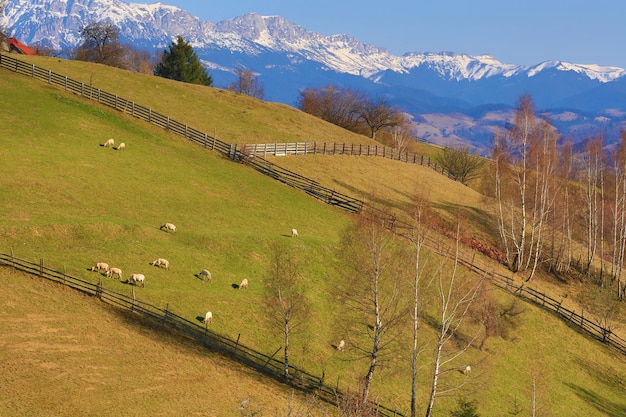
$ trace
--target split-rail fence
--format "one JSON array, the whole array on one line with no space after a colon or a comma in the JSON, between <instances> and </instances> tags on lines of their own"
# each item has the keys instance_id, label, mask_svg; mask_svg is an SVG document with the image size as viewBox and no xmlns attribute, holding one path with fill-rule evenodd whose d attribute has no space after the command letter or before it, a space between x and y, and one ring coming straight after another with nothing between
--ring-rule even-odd
<instances>
[{"instance_id":1,"label":"split-rail fence","mask_svg":"<svg viewBox=\"0 0 626 417\"><path fill-rule=\"evenodd\" d=\"M337 401L344 395L337 387L331 387L324 382L325 377L316 376L303 369L289 365L289 377L284 379L284 363L274 357L282 347L278 349L271 355L263 353L212 331L206 326L185 318L177 314L168 307L164 309L135 298L134 285L132 295L123 294L107 288L103 285L101 280L95 284L67 273L64 268L60 271L47 267L42 257L37 263L15 257L11 248L11 254L0 253L0 266L5 266L61 284L88 295L97 297L100 301L128 311L172 330L177 334L195 340L211 350L219 352L240 362L272 378L299 390L313 393L328 404L337 405ZM386 417L403 417L403 414L379 404L371 404L379 416Z\"/></svg>"},{"instance_id":2,"label":"split-rail fence","mask_svg":"<svg viewBox=\"0 0 626 417\"><path fill-rule=\"evenodd\" d=\"M361 213L365 206L363 201L325 187L315 181L283 168L259 156L267 153L269 148L262 149L261 145L249 145L240 150L236 144L229 144L207 134L126 99L71 79L4 54L0 54L0 67L54 84L79 95L161 127L236 161L244 163L262 173L288 185L301 190L316 198L354 213ZM583 315L563 307L562 303L524 285L518 287L514 285L511 279L478 267L466 259L458 260L476 273L486 274L499 286L519 296L554 312L560 317L584 332L626 354L626 341L611 331L591 321ZM378 148L364 150L362 145L350 145L350 154L378 155ZM313 143L312 152L330 152L331 146L327 144L320 145ZM419 158L420 162L429 166L447 176L446 172L428 159ZM348 154L348 145L332 145L332 152ZM294 151L311 152L311 145L296 145ZM440 245L434 241L430 248L435 250ZM443 256L451 256L449 251L440 251ZM394 220L394 227L400 227L401 223ZM284 147L286 153L288 146ZM412 157L417 161L417 156ZM389 152L390 157L394 154Z\"/></svg>"}]
</instances>

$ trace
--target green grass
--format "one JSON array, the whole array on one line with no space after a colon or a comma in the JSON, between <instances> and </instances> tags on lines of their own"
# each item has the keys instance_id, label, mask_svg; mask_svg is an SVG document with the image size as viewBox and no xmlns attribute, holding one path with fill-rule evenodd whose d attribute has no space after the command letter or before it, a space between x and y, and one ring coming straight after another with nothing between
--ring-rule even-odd
<instances>
[{"instance_id":1,"label":"green grass","mask_svg":"<svg viewBox=\"0 0 626 417\"><path fill-rule=\"evenodd\" d=\"M143 74L117 70L103 65L48 57L19 56L19 59L68 77L75 80L135 102L180 122L230 143L329 142L374 144L373 140L329 124L284 104L267 102L221 89L189 84Z\"/></svg>"},{"instance_id":2,"label":"green grass","mask_svg":"<svg viewBox=\"0 0 626 417\"><path fill-rule=\"evenodd\" d=\"M352 388L365 371L363 362L343 360L331 347L341 336L335 326L342 316L341 304L332 290L339 275L333 267L340 233L350 222L350 215L193 144L133 118L96 105L38 81L0 69L0 203L0 250L35 262L43 257L47 266L96 282L100 276L86 270L100 260L123 269L124 273L141 272L147 276L146 287L136 289L139 298L193 320L210 308L214 313L213 330L270 355L283 343L263 318L262 298L271 245L278 240L297 251L314 313L304 334L293 338L292 363L319 375L325 369L327 383ZM138 371L126 352L141 348L147 337L154 348L147 356L162 366L149 367L138 377L152 401L145 415L153 415L158 408L165 415L172 400L160 393L159 378L174 373L176 383L196 395L200 389L191 375L187 381L182 370L201 368L207 356L152 329L133 322L98 305L94 313L80 310L83 300L90 310L92 301L35 280L22 288L21 275L2 269L0 275L12 284L2 288L0 318L4 323L27 322L37 300L56 321L41 334L16 327L0 359L30 363L19 374L24 383L15 385L15 379L1 379L0 388L14 399L4 407L13 415L21 415L21 403L43 410L51 398L60 397L51 407L63 414L62 398L84 415L97 413L77 400L91 362L104 379L124 375L123 385L89 383L86 393L96 396L100 385L108 387L98 401L116 412L115 405L126 393ZM471 348L461 361L477 364L466 390L458 392L477 400L481 415L506 415L516 395L527 411L531 369L541 369L545 414L557 416L625 416L626 360L613 351L573 331L550 314L528 305L514 336L506 340L495 337L489 340L486 353ZM396 208L406 208L415 192L427 197L444 212L452 213L457 206L464 206L468 212L480 213L486 209L478 194L425 168L376 158L319 156L276 158L276 163L319 180L324 185L360 197L372 194ZM47 58L37 64L74 77L88 77L89 71L110 71L110 78L99 74L93 79L112 83L102 89L169 104L159 110L175 118L189 111L190 123L213 108L217 119L232 120L243 137L247 130L261 129L254 117L236 118L237 109L271 121L263 127L270 135L258 137L265 143L271 135L288 137L291 133L280 128L298 112L259 102L211 89L203 89L204 100L185 92L186 86L108 68ZM39 343L57 347L66 333L53 331L65 323L82 322L82 315L88 318L85 323L104 322L111 333L116 326L142 338L106 339L105 357L115 357L115 364L106 370L95 344L99 337L80 327L72 333L91 339L70 364L65 362L66 350L46 349L46 360L28 362L25 356L11 359L20 346ZM385 405L407 412L410 376L404 348L389 365L374 376L374 396ZM424 325L419 390L420 405L428 393L428 351L432 346L433 331ZM200 414L197 401L176 389L181 415ZM252 374L233 363L210 375L227 388L233 380L222 380L214 374ZM31 390L28 397L22 393L29 382L54 378L58 385ZM128 146L122 153L98 145L110 137ZM454 397L442 397L437 404L440 416L455 405ZM171 261L169 272L147 264L159 256ZM129 295L130 286L113 280L104 280L106 286ZM213 273L213 283L204 283L193 276L205 267ZM163 222L173 222L179 227L176 235L158 230ZM249 291L237 291L231 286L247 277L250 281ZM322 126L305 118L298 121L304 130ZM301 238L289 239L290 228L297 227ZM510 295L494 291L504 304L510 302ZM252 396L266 398L265 384ZM170 364L171 348L179 355ZM141 388L130 392L140 397ZM152 105L130 96L142 105ZM49 366L58 373L46 373ZM69 394L58 396L64 388Z\"/></svg>"}]
</instances>

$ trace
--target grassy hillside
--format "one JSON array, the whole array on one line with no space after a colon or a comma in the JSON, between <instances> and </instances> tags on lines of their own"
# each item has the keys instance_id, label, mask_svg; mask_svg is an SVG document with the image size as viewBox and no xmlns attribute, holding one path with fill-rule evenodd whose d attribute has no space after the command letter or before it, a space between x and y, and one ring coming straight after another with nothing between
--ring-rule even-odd
<instances>
[{"instance_id":1,"label":"grassy hillside","mask_svg":"<svg viewBox=\"0 0 626 417\"><path fill-rule=\"evenodd\" d=\"M261 303L271 247L276 241L289 246L299 255L313 313L304 337L293 337L292 363L321 375L324 369L328 383L351 388L365 371L363 362L346 360L330 347L341 335L335 330L342 317L341 303L332 292L337 275L334 255L342 230L351 222L349 215L248 169L130 117L94 105L41 82L0 70L0 202L0 250L34 261L43 257L47 265L95 282L101 277L86 270L96 262L105 261L127 273L140 272L147 276L146 287L137 289L138 297L193 320L210 308L214 313L213 330L271 355L283 343L266 322ZM546 416L626 416L626 360L609 349L577 333L544 311L527 305L512 336L490 338L485 351L472 348L461 360L475 365L470 381L459 394L477 400L481 415L507 415L517 399L526 412L533 379L541 382L539 391ZM96 364L104 379L137 374L135 360L125 352L143 349L147 337L157 349L177 358L156 368L143 364L140 383L155 384L163 374L176 374L178 386L187 384L178 369L202 368L206 357L215 357L130 321L123 315L101 312L104 308L86 299L90 312L65 304L83 298L30 280L27 287L20 276L2 269L0 276L11 284L2 287L0 313L2 325L29 324L29 318L54 317L55 322L34 335L21 327L11 327L11 337L0 355L4 363L30 363L23 371L31 381L52 378L60 384L30 391L29 401L41 410L58 389L78 393L81 367L76 364L102 361L92 343L85 343L70 365L65 362L68 346L50 349L45 363L14 356L20 347L42 343L59 347L59 339L40 340L38 334L66 335L55 330L60 324L106 322L110 332L117 325L138 337L117 336L106 344L121 345L113 365ZM325 185L359 195L373 194L395 206L406 207L414 190L433 201L443 213L460 206L479 217L484 215L480 196L469 189L422 168L383 159L320 157L277 159L279 164L308 171ZM116 80L105 91L139 92L146 99L171 104L157 110L169 115L208 114L212 107L220 119L232 114L234 127L243 136L257 128L255 117L236 117L247 98L200 87L188 86L107 68L111 75L94 78ZM384 404L404 412L408 410L410 374L403 349L392 364L374 376L374 396ZM260 119L290 120L309 131L343 132L289 109L283 114L278 106L249 100L249 113L266 111ZM215 366L211 378L236 392L237 401L249 396L266 398L265 385L256 392L251 381L242 397L236 383L218 376L249 372L223 361L228 370ZM199 386L191 375L188 396L177 390L181 410L202 415L198 408L209 407L208 415L218 415L209 403L197 403ZM432 331L424 325L419 397L422 404L427 394ZM67 74L77 80L87 64L46 59L37 64L49 68L54 63L68 67ZM14 380L0 379L0 387L15 402L27 401ZM123 384L107 384L106 398L123 398L131 378ZM198 89L206 99L195 99L189 108L179 99L185 88ZM289 136L279 121L264 126L270 136L258 136L260 142L271 136ZM111 137L128 145L122 153L98 145ZM147 264L158 256L171 260L171 271L163 271ZM453 396L438 399L439 416L455 406ZM209 285L193 277L203 267L211 270L214 282ZM130 294L129 285L108 279L105 286ZM158 229L166 220L179 226L176 236ZM150 396L153 407L171 402L158 392ZM493 288L493 295L503 304L511 303L511 296ZM244 277L251 281L248 292L232 289ZM87 415L92 412L88 407L75 400L73 406ZM300 239L288 238L291 226L299 229ZM2 403L11 415L20 415L11 403ZM44 305L47 314L35 313L35 301ZM290 393L270 388L284 402ZM94 341L100 338L79 327L72 334L90 334ZM152 391L137 388L134 395ZM149 106L139 98L127 97Z\"/></svg>"},{"instance_id":2,"label":"grassy hillside","mask_svg":"<svg viewBox=\"0 0 626 417\"><path fill-rule=\"evenodd\" d=\"M66 288L4 268L0 268L0 326L2 330L1 350L2 370L0 384L3 394L0 400L0 416L189 416L228 417L240 415L240 403L251 397L248 408L272 415L287 409L290 404L299 405L306 400L275 382L186 340L166 333L149 323L143 322L127 312L118 310Z\"/></svg>"},{"instance_id":3,"label":"grassy hillside","mask_svg":"<svg viewBox=\"0 0 626 417\"><path fill-rule=\"evenodd\" d=\"M116 70L104 65L45 57L20 56L19 59L41 67L135 102L190 126L230 143L318 142L361 143L374 143L367 138L329 124L284 104L266 102L246 96L220 89L188 84L148 75Z\"/></svg>"}]
</instances>

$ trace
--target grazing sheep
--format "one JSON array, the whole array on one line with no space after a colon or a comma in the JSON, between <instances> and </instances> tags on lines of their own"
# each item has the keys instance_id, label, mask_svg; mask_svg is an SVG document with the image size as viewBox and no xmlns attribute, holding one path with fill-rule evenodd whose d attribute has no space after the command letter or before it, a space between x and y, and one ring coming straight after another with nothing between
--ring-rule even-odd
<instances>
[{"instance_id":1,"label":"grazing sheep","mask_svg":"<svg viewBox=\"0 0 626 417\"><path fill-rule=\"evenodd\" d=\"M212 312L210 311L208 311L205 316L205 318L203 322L208 325L212 320Z\"/></svg>"},{"instance_id":2,"label":"grazing sheep","mask_svg":"<svg viewBox=\"0 0 626 417\"><path fill-rule=\"evenodd\" d=\"M150 264L158 267L164 267L167 271L169 268L169 261L165 259L161 258L159 258L150 263Z\"/></svg>"},{"instance_id":3,"label":"grazing sheep","mask_svg":"<svg viewBox=\"0 0 626 417\"><path fill-rule=\"evenodd\" d=\"M105 273L108 272L109 268L109 266L107 263L101 262L97 262L96 265L91 268L91 271L104 271Z\"/></svg>"},{"instance_id":4,"label":"grazing sheep","mask_svg":"<svg viewBox=\"0 0 626 417\"><path fill-rule=\"evenodd\" d=\"M246 278L244 278L241 282L238 288L239 289L248 289L248 279Z\"/></svg>"},{"instance_id":5,"label":"grazing sheep","mask_svg":"<svg viewBox=\"0 0 626 417\"><path fill-rule=\"evenodd\" d=\"M298 231L294 228L291 229L291 234L292 238L297 238L298 236Z\"/></svg>"},{"instance_id":6,"label":"grazing sheep","mask_svg":"<svg viewBox=\"0 0 626 417\"><path fill-rule=\"evenodd\" d=\"M116 148L113 149L118 150L120 151L125 149L125 143L124 142L120 143Z\"/></svg>"},{"instance_id":7,"label":"grazing sheep","mask_svg":"<svg viewBox=\"0 0 626 417\"><path fill-rule=\"evenodd\" d=\"M466 367L460 370L461 373L465 375L469 375L471 372L471 367L472 366L468 365Z\"/></svg>"},{"instance_id":8,"label":"grazing sheep","mask_svg":"<svg viewBox=\"0 0 626 417\"><path fill-rule=\"evenodd\" d=\"M122 278L122 270L119 268L113 267L109 269L109 270L106 274L107 277L112 277L115 275L121 282Z\"/></svg>"},{"instance_id":9,"label":"grazing sheep","mask_svg":"<svg viewBox=\"0 0 626 417\"><path fill-rule=\"evenodd\" d=\"M212 277L210 272L206 269L204 269L198 273L198 275L203 281L205 280L209 282L213 281L212 280Z\"/></svg>"},{"instance_id":10,"label":"grazing sheep","mask_svg":"<svg viewBox=\"0 0 626 417\"><path fill-rule=\"evenodd\" d=\"M100 146L107 147L113 147L114 145L114 140L115 139L111 138L104 143Z\"/></svg>"},{"instance_id":11,"label":"grazing sheep","mask_svg":"<svg viewBox=\"0 0 626 417\"><path fill-rule=\"evenodd\" d=\"M135 284L133 285L136 285L141 282L141 286L144 287L145 285L145 276L142 274L132 274L128 280L129 285L131 282Z\"/></svg>"},{"instance_id":12,"label":"grazing sheep","mask_svg":"<svg viewBox=\"0 0 626 417\"><path fill-rule=\"evenodd\" d=\"M336 350L337 349L339 351L344 351L345 347L345 341L343 340L341 340L337 346Z\"/></svg>"},{"instance_id":13,"label":"grazing sheep","mask_svg":"<svg viewBox=\"0 0 626 417\"><path fill-rule=\"evenodd\" d=\"M170 223L166 223L160 226L160 230L171 231L174 233L176 233L176 227L174 224Z\"/></svg>"}]
</instances>

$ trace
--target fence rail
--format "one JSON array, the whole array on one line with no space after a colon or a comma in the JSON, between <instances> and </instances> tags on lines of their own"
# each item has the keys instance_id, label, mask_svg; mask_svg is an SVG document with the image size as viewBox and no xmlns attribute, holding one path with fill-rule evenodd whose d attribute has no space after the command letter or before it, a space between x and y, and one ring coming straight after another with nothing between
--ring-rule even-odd
<instances>
[{"instance_id":1,"label":"fence rail","mask_svg":"<svg viewBox=\"0 0 626 417\"><path fill-rule=\"evenodd\" d=\"M544 293L530 287L523 283L517 286L511 277L497 273L487 266L479 266L474 253L471 257L461 252L458 256L458 262L472 272L486 277L495 285L522 299L532 303L555 314L574 328L615 349L626 356L626 340L613 332L610 328L606 328L584 316L584 310L580 314L563 306L563 300L558 301ZM456 256L455 251L428 237L425 245L431 250L442 256L452 258ZM394 222L394 228L403 227L407 229L411 226L398 221Z\"/></svg>"},{"instance_id":2,"label":"fence rail","mask_svg":"<svg viewBox=\"0 0 626 417\"><path fill-rule=\"evenodd\" d=\"M427 156L413 153L399 151L393 148L382 145L358 144L347 144L308 142L299 142L297 143L248 144L243 145L243 151L246 155L263 156L261 157L274 156L299 155L337 155L370 156L381 157L403 162L422 165L431 168L437 172L450 178L452 178L447 169Z\"/></svg>"},{"instance_id":3,"label":"fence rail","mask_svg":"<svg viewBox=\"0 0 626 417\"><path fill-rule=\"evenodd\" d=\"M129 310L173 330L202 344L206 347L233 358L258 371L277 380L302 390L312 391L322 400L333 405L337 405L337 399L343 395L337 387L330 387L324 383L324 378L312 374L303 369L289 365L289 379L283 377L284 363L270 355L261 352L212 331L206 327L180 316L168 308L163 309L137 299L133 296L128 296L104 287L101 282L93 283L45 266L43 258L37 264L14 256L12 249L10 254L0 253L0 266L5 266L64 285L88 295L93 296L108 304ZM376 403L374 406L380 416L387 417L404 417L401 413Z\"/></svg>"},{"instance_id":4,"label":"fence rail","mask_svg":"<svg viewBox=\"0 0 626 417\"><path fill-rule=\"evenodd\" d=\"M312 180L267 161L261 155L266 155L272 150L272 145L249 145L240 150L235 145L224 142L163 115L113 94L101 90L3 54L0 54L0 67L60 86L67 90L106 105L163 128L219 153L233 160L245 163L257 171L293 187L304 191L310 195L325 202L355 213L361 212L365 206L363 201L324 187ZM474 265L473 260L462 259L459 261L475 272L488 275L496 285L501 285L514 294L554 312L560 317L597 339L613 347L626 355L626 341L613 333L584 317L562 307L562 303L524 286L517 287L512 284L510 279ZM373 154L386 157L388 151L383 147L369 147L365 145L333 144L285 144L284 149L285 155L288 150L299 153L323 153L365 155ZM445 256L450 256L450 251L441 251L437 243L431 242L430 248ZM411 227L394 219L391 223L400 227ZM274 144L274 154L282 152L280 146ZM402 156L398 153L396 157L402 160ZM422 155L419 162L424 164ZM445 171L441 169L442 174L447 175ZM395 155L390 151L389 157Z\"/></svg>"}]
</instances>

